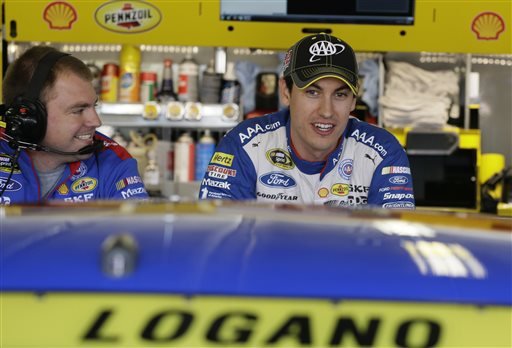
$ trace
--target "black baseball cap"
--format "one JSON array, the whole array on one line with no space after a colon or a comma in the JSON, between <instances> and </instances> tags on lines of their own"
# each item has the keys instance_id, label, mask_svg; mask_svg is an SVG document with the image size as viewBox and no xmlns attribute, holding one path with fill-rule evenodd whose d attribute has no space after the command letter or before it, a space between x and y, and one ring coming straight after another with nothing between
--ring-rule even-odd
<instances>
[{"instance_id":1,"label":"black baseball cap","mask_svg":"<svg viewBox=\"0 0 512 348\"><path fill-rule=\"evenodd\" d=\"M287 53L284 60L283 77L291 76L294 83L299 89L305 88L321 78L330 77L338 78L346 83L355 95L357 95L358 85L358 67L355 53L349 44L338 38L328 34L320 33L304 37L290 48Z\"/></svg>"}]
</instances>

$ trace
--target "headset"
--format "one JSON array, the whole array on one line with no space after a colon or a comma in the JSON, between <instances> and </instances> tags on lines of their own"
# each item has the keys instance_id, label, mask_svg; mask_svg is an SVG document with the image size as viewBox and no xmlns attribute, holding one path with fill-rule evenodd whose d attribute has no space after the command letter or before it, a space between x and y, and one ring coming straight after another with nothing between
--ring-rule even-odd
<instances>
[{"instance_id":1,"label":"headset","mask_svg":"<svg viewBox=\"0 0 512 348\"><path fill-rule=\"evenodd\" d=\"M47 111L45 106L39 98L44 84L48 77L51 70L58 60L71 54L55 51L50 51L41 58L34 72L27 89L23 95L16 97L12 105L8 106L5 111L5 130L4 139L7 140L10 146L15 149L24 148L32 150L50 152L62 155L79 155L92 153L100 150L103 146L103 141L95 139L92 144L85 147L75 152L70 152L62 151L44 146L40 144L46 134L47 126Z\"/></svg>"},{"instance_id":2,"label":"headset","mask_svg":"<svg viewBox=\"0 0 512 348\"><path fill-rule=\"evenodd\" d=\"M22 149L49 152L62 155L80 155L93 153L102 149L104 145L103 141L98 139L94 139L92 144L84 147L75 152L68 152L55 149L39 144L45 138L47 127L47 111L45 106L39 98L44 84L48 77L51 70L60 58L70 55L57 51L50 51L41 58L36 67L25 93L15 98L14 102L6 108L4 104L0 106L0 110L4 116L4 122L0 122L0 126L5 126L5 131L0 133L0 138L8 142L9 146L15 150L14 159L15 163ZM11 172L6 180L0 180L0 198L2 197L13 174L15 165L13 164L11 168Z\"/></svg>"}]
</instances>

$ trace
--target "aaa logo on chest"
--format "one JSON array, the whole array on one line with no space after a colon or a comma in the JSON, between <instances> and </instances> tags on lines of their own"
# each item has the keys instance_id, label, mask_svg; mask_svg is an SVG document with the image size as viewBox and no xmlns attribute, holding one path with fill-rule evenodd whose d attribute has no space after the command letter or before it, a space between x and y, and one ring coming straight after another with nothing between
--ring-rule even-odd
<instances>
[{"instance_id":1,"label":"aaa logo on chest","mask_svg":"<svg viewBox=\"0 0 512 348\"><path fill-rule=\"evenodd\" d=\"M276 166L282 169L289 170L293 169L295 166L292 159L290 155L287 151L280 149L277 148L267 151L266 156L269 162L275 166Z\"/></svg>"},{"instance_id":2,"label":"aaa logo on chest","mask_svg":"<svg viewBox=\"0 0 512 348\"><path fill-rule=\"evenodd\" d=\"M75 181L71 186L71 190L76 193L82 193L89 192L95 189L97 185L97 180L93 178L88 177L84 177Z\"/></svg>"}]
</instances>

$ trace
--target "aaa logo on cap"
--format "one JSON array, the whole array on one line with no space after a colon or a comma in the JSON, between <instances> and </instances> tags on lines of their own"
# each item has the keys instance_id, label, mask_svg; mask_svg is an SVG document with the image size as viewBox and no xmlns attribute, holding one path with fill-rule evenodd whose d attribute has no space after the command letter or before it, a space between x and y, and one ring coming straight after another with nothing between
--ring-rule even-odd
<instances>
[{"instance_id":1,"label":"aaa logo on cap","mask_svg":"<svg viewBox=\"0 0 512 348\"><path fill-rule=\"evenodd\" d=\"M71 190L76 193L84 193L89 192L95 189L97 185L97 180L93 178L87 177L85 177L75 181L71 186Z\"/></svg>"},{"instance_id":2,"label":"aaa logo on cap","mask_svg":"<svg viewBox=\"0 0 512 348\"><path fill-rule=\"evenodd\" d=\"M139 1L135 0L131 1L120 1L116 0L104 4L97 9L95 13L95 20L100 26L107 30L119 33L139 33L148 31L158 26L162 19L162 15L157 7L147 2Z\"/></svg>"},{"instance_id":3,"label":"aaa logo on cap","mask_svg":"<svg viewBox=\"0 0 512 348\"><path fill-rule=\"evenodd\" d=\"M275 166L276 166L282 169L289 170L293 169L295 166L291 157L289 153L288 152L278 148L277 148L267 151L266 156L269 162Z\"/></svg>"}]
</instances>

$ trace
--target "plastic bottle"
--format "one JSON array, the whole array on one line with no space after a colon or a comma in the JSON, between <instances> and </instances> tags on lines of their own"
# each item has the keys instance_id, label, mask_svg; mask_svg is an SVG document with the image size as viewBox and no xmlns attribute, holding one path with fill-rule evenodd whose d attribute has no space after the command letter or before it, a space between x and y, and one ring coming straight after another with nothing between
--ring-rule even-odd
<instances>
[{"instance_id":1,"label":"plastic bottle","mask_svg":"<svg viewBox=\"0 0 512 348\"><path fill-rule=\"evenodd\" d=\"M234 62L228 62L226 71L223 77L221 94L221 98L220 102L224 104L228 103L232 103L239 104L240 100L241 86L239 81L237 80L235 72L235 66Z\"/></svg>"},{"instance_id":2,"label":"plastic bottle","mask_svg":"<svg viewBox=\"0 0 512 348\"><path fill-rule=\"evenodd\" d=\"M175 146L175 150L174 157L175 155L174 168L174 180L177 182L189 182L194 180L195 171L194 168L195 164L194 157L195 152L194 149L194 141L188 132L184 132L177 140Z\"/></svg>"},{"instance_id":3,"label":"plastic bottle","mask_svg":"<svg viewBox=\"0 0 512 348\"><path fill-rule=\"evenodd\" d=\"M156 153L155 148L151 148L153 149L148 150L147 156L148 160L144 173L144 179L143 177L145 187L148 193L152 197L161 197L160 178L160 173L159 168L156 162Z\"/></svg>"},{"instance_id":4,"label":"plastic bottle","mask_svg":"<svg viewBox=\"0 0 512 348\"><path fill-rule=\"evenodd\" d=\"M187 55L184 60L180 63L179 70L178 97L179 100L183 102L198 102L198 83L199 67L191 55Z\"/></svg>"},{"instance_id":5,"label":"plastic bottle","mask_svg":"<svg viewBox=\"0 0 512 348\"><path fill-rule=\"evenodd\" d=\"M162 79L161 88L158 94L158 98L160 102L178 101L178 97L174 90L173 75L172 67L173 61L170 59L165 59L164 62L163 76Z\"/></svg>"},{"instance_id":6,"label":"plastic bottle","mask_svg":"<svg viewBox=\"0 0 512 348\"><path fill-rule=\"evenodd\" d=\"M211 159L215 151L215 139L211 135L210 130L205 130L204 134L199 140L196 146L195 163L195 181L202 180L204 176Z\"/></svg>"},{"instance_id":7,"label":"plastic bottle","mask_svg":"<svg viewBox=\"0 0 512 348\"><path fill-rule=\"evenodd\" d=\"M133 45L124 44L122 47L120 54L120 71L119 102L140 102L140 72L141 56L140 49Z\"/></svg>"}]
</instances>

